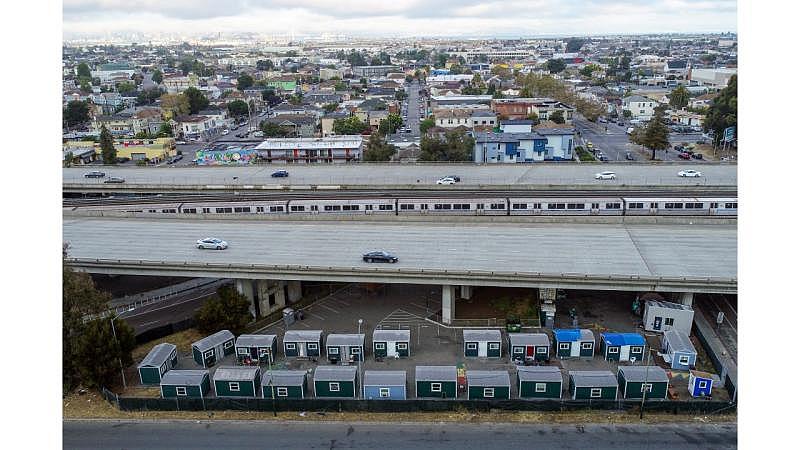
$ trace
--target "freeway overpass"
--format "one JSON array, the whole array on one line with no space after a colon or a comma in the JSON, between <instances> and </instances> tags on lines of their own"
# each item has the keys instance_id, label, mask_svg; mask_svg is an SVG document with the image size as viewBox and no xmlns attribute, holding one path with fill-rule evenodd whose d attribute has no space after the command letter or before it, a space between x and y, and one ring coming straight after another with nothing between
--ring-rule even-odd
<instances>
[{"instance_id":1,"label":"freeway overpass","mask_svg":"<svg viewBox=\"0 0 800 450\"><path fill-rule=\"evenodd\" d=\"M71 244L68 263L79 270L96 273L235 278L238 286L256 305L288 284L287 295L291 301L301 280L316 280L352 282L406 283L443 285L443 315L447 321L454 307L454 286L462 286L462 296L469 298L470 286L493 286L641 291L737 293L737 231L735 225L551 224L506 223L480 224L295 222L270 222L239 220L191 220L63 217L63 240ZM398 264L370 264L360 261L361 254L380 248L399 256ZM230 246L226 251L198 250L194 240L210 235L226 239ZM256 313L272 307L264 304L253 307Z\"/></svg>"}]
</instances>

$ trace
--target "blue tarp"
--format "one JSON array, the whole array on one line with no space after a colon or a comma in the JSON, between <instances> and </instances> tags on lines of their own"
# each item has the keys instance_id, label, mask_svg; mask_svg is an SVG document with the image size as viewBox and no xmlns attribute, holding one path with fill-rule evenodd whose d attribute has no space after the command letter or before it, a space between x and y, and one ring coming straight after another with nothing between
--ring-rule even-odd
<instances>
[{"instance_id":1,"label":"blue tarp","mask_svg":"<svg viewBox=\"0 0 800 450\"><path fill-rule=\"evenodd\" d=\"M580 340L580 329L554 329L553 332L556 340L562 342L567 342L572 341L572 342Z\"/></svg>"},{"instance_id":2,"label":"blue tarp","mask_svg":"<svg viewBox=\"0 0 800 450\"><path fill-rule=\"evenodd\" d=\"M645 341L644 337L636 333L601 333L602 339L605 340L607 346L643 345L645 345Z\"/></svg>"}]
</instances>

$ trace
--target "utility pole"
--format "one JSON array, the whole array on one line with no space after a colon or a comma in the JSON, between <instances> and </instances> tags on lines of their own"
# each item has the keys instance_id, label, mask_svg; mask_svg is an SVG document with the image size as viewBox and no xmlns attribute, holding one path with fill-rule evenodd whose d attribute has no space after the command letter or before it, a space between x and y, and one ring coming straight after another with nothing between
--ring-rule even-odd
<instances>
[{"instance_id":1,"label":"utility pole","mask_svg":"<svg viewBox=\"0 0 800 450\"><path fill-rule=\"evenodd\" d=\"M645 343L645 348L646 352L645 357L645 381L642 387L642 402L640 408L640 420L643 419L643 413L647 392L647 384L649 373L649 368L648 364L649 360L649 354L650 352Z\"/></svg>"},{"instance_id":2,"label":"utility pole","mask_svg":"<svg viewBox=\"0 0 800 450\"><path fill-rule=\"evenodd\" d=\"M126 390L127 387L124 372L123 363L122 365L121 357L118 356L118 359L120 367L123 385L123 386ZM114 321L119 315L119 314L116 316L112 317L111 322L112 333L119 350L119 342L116 335L115 330Z\"/></svg>"},{"instance_id":3,"label":"utility pole","mask_svg":"<svg viewBox=\"0 0 800 450\"><path fill-rule=\"evenodd\" d=\"M361 371L361 360L363 357L364 349L362 344L361 351L359 355L358 364L358 376L357 383L362 384L361 389L359 389L360 398L364 398L363 392L363 385ZM358 335L362 334L361 333L361 326L364 320L360 318L358 320Z\"/></svg>"},{"instance_id":4,"label":"utility pole","mask_svg":"<svg viewBox=\"0 0 800 450\"><path fill-rule=\"evenodd\" d=\"M268 358L269 382L271 391L273 416L277 418L276 405L275 394L273 377L271 365L271 361L273 356L271 349Z\"/></svg>"}]
</instances>

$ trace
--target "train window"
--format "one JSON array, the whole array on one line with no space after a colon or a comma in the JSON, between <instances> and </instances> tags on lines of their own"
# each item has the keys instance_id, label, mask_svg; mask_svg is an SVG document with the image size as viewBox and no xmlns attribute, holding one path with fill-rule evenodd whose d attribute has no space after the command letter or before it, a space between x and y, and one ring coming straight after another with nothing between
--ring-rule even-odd
<instances>
[{"instance_id":1,"label":"train window","mask_svg":"<svg viewBox=\"0 0 800 450\"><path fill-rule=\"evenodd\" d=\"M292 212L304 212L305 210L305 206L303 205L292 205L291 204L290 209Z\"/></svg>"},{"instance_id":2,"label":"train window","mask_svg":"<svg viewBox=\"0 0 800 450\"><path fill-rule=\"evenodd\" d=\"M505 204L499 203L494 203L490 205L490 209L505 209Z\"/></svg>"},{"instance_id":3,"label":"train window","mask_svg":"<svg viewBox=\"0 0 800 450\"><path fill-rule=\"evenodd\" d=\"M311 211L318 211L318 205L311 205L310 208Z\"/></svg>"},{"instance_id":4,"label":"train window","mask_svg":"<svg viewBox=\"0 0 800 450\"><path fill-rule=\"evenodd\" d=\"M351 205L343 205L342 208L342 210L346 211L350 211L351 209Z\"/></svg>"},{"instance_id":5,"label":"train window","mask_svg":"<svg viewBox=\"0 0 800 450\"><path fill-rule=\"evenodd\" d=\"M528 207L529 206L525 203L516 203L512 205L513 210L514 209L527 209Z\"/></svg>"},{"instance_id":6,"label":"train window","mask_svg":"<svg viewBox=\"0 0 800 450\"><path fill-rule=\"evenodd\" d=\"M161 212L164 213L175 213L177 212L176 209L172 209L166 208L168 209L162 209Z\"/></svg>"},{"instance_id":7,"label":"train window","mask_svg":"<svg viewBox=\"0 0 800 450\"><path fill-rule=\"evenodd\" d=\"M341 205L333 205L333 211L340 211L342 210Z\"/></svg>"},{"instance_id":8,"label":"train window","mask_svg":"<svg viewBox=\"0 0 800 450\"><path fill-rule=\"evenodd\" d=\"M369 211L373 210L373 205L365 205L365 210L371 210Z\"/></svg>"},{"instance_id":9,"label":"train window","mask_svg":"<svg viewBox=\"0 0 800 450\"><path fill-rule=\"evenodd\" d=\"M360 210L360 205L351 205L351 210L356 211Z\"/></svg>"},{"instance_id":10,"label":"train window","mask_svg":"<svg viewBox=\"0 0 800 450\"><path fill-rule=\"evenodd\" d=\"M148 211L148 212L153 213L157 212L156 211L155 209L151 209L149 210Z\"/></svg>"},{"instance_id":11,"label":"train window","mask_svg":"<svg viewBox=\"0 0 800 450\"><path fill-rule=\"evenodd\" d=\"M209 213L210 213L210 208L202 208L202 213L206 214Z\"/></svg>"},{"instance_id":12,"label":"train window","mask_svg":"<svg viewBox=\"0 0 800 450\"><path fill-rule=\"evenodd\" d=\"M621 204L616 202L611 202L613 203L606 203L605 208L608 209L619 209L621 208Z\"/></svg>"},{"instance_id":13,"label":"train window","mask_svg":"<svg viewBox=\"0 0 800 450\"><path fill-rule=\"evenodd\" d=\"M414 206L414 204L400 204L400 209L403 210L411 210L415 209Z\"/></svg>"},{"instance_id":14,"label":"train window","mask_svg":"<svg viewBox=\"0 0 800 450\"><path fill-rule=\"evenodd\" d=\"M632 202L634 203L629 203L628 206L629 209L642 209L643 207L643 203L642 203Z\"/></svg>"},{"instance_id":15,"label":"train window","mask_svg":"<svg viewBox=\"0 0 800 450\"><path fill-rule=\"evenodd\" d=\"M725 208L728 209L738 209L738 202L734 203L725 203Z\"/></svg>"},{"instance_id":16,"label":"train window","mask_svg":"<svg viewBox=\"0 0 800 450\"><path fill-rule=\"evenodd\" d=\"M270 212L282 212L284 211L284 207L282 206L270 206L269 209Z\"/></svg>"},{"instance_id":17,"label":"train window","mask_svg":"<svg viewBox=\"0 0 800 450\"><path fill-rule=\"evenodd\" d=\"M379 205L379 210L385 211L389 211L393 210L393 205Z\"/></svg>"},{"instance_id":18,"label":"train window","mask_svg":"<svg viewBox=\"0 0 800 450\"><path fill-rule=\"evenodd\" d=\"M484 209L484 204L482 203L480 203L476 205L476 209Z\"/></svg>"},{"instance_id":19,"label":"train window","mask_svg":"<svg viewBox=\"0 0 800 450\"><path fill-rule=\"evenodd\" d=\"M325 211L332 211L333 208L332 205L325 205L324 208Z\"/></svg>"},{"instance_id":20,"label":"train window","mask_svg":"<svg viewBox=\"0 0 800 450\"><path fill-rule=\"evenodd\" d=\"M259 213L263 213L264 211L264 207L256 207L256 212Z\"/></svg>"},{"instance_id":21,"label":"train window","mask_svg":"<svg viewBox=\"0 0 800 450\"><path fill-rule=\"evenodd\" d=\"M251 212L251 208L249 207L235 207L234 210L234 212L239 213L247 213ZM271 207L271 211L273 207Z\"/></svg>"},{"instance_id":22,"label":"train window","mask_svg":"<svg viewBox=\"0 0 800 450\"><path fill-rule=\"evenodd\" d=\"M190 208L186 209L183 209L183 212L186 213L196 213L197 211L197 209L195 208Z\"/></svg>"},{"instance_id":23,"label":"train window","mask_svg":"<svg viewBox=\"0 0 800 450\"><path fill-rule=\"evenodd\" d=\"M467 210L471 209L469 204L462 204L462 209Z\"/></svg>"},{"instance_id":24,"label":"train window","mask_svg":"<svg viewBox=\"0 0 800 450\"><path fill-rule=\"evenodd\" d=\"M571 203L567 204L567 209L573 209L582 210L585 208L585 204L581 203Z\"/></svg>"},{"instance_id":25,"label":"train window","mask_svg":"<svg viewBox=\"0 0 800 450\"><path fill-rule=\"evenodd\" d=\"M548 205L548 209L565 209L565 204L563 203L549 203Z\"/></svg>"}]
</instances>

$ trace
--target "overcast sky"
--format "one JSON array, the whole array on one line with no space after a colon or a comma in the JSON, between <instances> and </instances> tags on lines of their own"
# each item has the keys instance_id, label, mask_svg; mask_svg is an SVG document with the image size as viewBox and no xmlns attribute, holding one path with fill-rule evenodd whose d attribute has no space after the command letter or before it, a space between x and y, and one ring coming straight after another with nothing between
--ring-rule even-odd
<instances>
[{"instance_id":1,"label":"overcast sky","mask_svg":"<svg viewBox=\"0 0 800 450\"><path fill-rule=\"evenodd\" d=\"M737 31L736 0L460 0L196 0L63 0L63 30L66 35L77 33L102 33L118 31L171 32L187 34L248 31L271 34L295 33L299 35L329 33L376 36L461 36L478 35L519 36L682 32L693 33Z\"/></svg>"}]
</instances>

